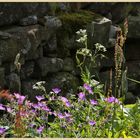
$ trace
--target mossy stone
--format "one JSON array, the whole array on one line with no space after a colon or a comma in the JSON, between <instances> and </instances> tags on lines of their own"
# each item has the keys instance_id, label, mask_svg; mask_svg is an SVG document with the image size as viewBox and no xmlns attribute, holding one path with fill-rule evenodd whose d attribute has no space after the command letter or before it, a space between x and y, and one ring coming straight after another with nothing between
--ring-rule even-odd
<instances>
[{"instance_id":1,"label":"mossy stone","mask_svg":"<svg viewBox=\"0 0 140 140\"><path fill-rule=\"evenodd\" d=\"M78 28L86 28L86 25L94 20L101 18L101 16L92 12L83 10L81 10L75 13L69 13L61 14L57 17L62 21L63 27L62 25L63 30L67 30L67 32L74 33L72 32L76 33L74 32L80 29Z\"/></svg>"},{"instance_id":2,"label":"mossy stone","mask_svg":"<svg viewBox=\"0 0 140 140\"><path fill-rule=\"evenodd\" d=\"M58 53L60 58L68 57L70 53L69 50L73 49L75 50L80 47L81 47L76 41L77 38L76 33L79 29L86 29L88 24L93 22L92 21L100 20L101 16L92 12L84 10L79 10L78 12L72 13L62 13L58 15L58 18L61 20L62 24L61 28L58 29L57 34L57 40L58 38L57 44L58 48L59 48L57 53ZM62 53L65 52L65 54Z\"/></svg>"}]
</instances>

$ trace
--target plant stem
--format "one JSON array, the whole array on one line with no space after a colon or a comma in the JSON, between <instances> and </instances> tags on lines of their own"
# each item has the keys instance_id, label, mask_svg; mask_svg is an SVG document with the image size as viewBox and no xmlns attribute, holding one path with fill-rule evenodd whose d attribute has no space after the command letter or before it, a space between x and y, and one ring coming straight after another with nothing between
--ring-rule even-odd
<instances>
[{"instance_id":1,"label":"plant stem","mask_svg":"<svg viewBox=\"0 0 140 140\"><path fill-rule=\"evenodd\" d=\"M140 84L140 81L134 80L136 79L132 79L128 77L127 78L127 79L136 83Z\"/></svg>"}]
</instances>

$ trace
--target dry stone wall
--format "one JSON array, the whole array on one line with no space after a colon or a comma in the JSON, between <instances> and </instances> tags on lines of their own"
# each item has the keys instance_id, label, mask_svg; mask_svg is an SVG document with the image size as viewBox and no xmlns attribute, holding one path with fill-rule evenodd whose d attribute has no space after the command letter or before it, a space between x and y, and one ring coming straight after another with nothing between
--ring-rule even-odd
<instances>
[{"instance_id":1,"label":"dry stone wall","mask_svg":"<svg viewBox=\"0 0 140 140\"><path fill-rule=\"evenodd\" d=\"M52 8L49 3L25 3L21 4L17 3L1 3L0 6L0 71L0 89L7 88L11 90L11 92L19 92L20 88L22 93L28 95L30 99L33 99L36 94L43 94L32 89L32 85L39 81L46 81L46 86L47 91L54 87L61 87L64 93L68 94L76 92L76 88L81 82L79 78L80 74L76 66L75 57L76 48L80 47L76 43L76 34L72 31L70 34L70 28L73 26L65 25L56 12L55 16L51 14ZM140 20L140 11L138 5L136 8L136 4L128 3L122 3L123 7L120 11L120 17L115 16L115 9L121 4L111 3L84 3L81 7L82 9L100 13L102 16L99 17L89 22L84 28L86 28L88 33L89 41L90 46L94 46L94 43L101 43L107 48L107 52L108 60L102 60L99 69L100 74L102 82L107 82L109 75L109 70L114 67L114 49L116 38L116 32L118 27L114 24L118 23L128 16L129 25L129 29L128 38L126 45L126 64L128 68L129 77L134 78L137 80L140 80L140 75L139 71L140 67L140 56L139 45L140 33L139 28ZM134 95L139 96L140 89L138 84L129 81L129 91L132 95L127 98L133 97L134 99L136 97ZM70 9L70 4L60 3L58 5L58 11L63 11L65 15ZM14 63L16 57L19 52L20 56L19 61L21 65L20 73L18 72ZM76 31L81 28L78 26L74 29ZM100 9L101 7L105 8L103 13ZM68 31L65 35L65 33L68 29ZM79 11L75 11L75 13Z\"/></svg>"}]
</instances>

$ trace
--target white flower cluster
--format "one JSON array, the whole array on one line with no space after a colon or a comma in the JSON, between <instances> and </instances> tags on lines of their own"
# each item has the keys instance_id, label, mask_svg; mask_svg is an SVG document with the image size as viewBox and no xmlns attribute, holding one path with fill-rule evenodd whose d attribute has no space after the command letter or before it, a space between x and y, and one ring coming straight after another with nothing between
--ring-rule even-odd
<instances>
[{"instance_id":1,"label":"white flower cluster","mask_svg":"<svg viewBox=\"0 0 140 140\"><path fill-rule=\"evenodd\" d=\"M46 83L45 81L40 81L36 83L32 86L32 88L37 90L41 90L45 91L45 87L42 85Z\"/></svg>"},{"instance_id":2,"label":"white flower cluster","mask_svg":"<svg viewBox=\"0 0 140 140\"><path fill-rule=\"evenodd\" d=\"M92 55L90 50L86 48L82 48L81 51L85 57L87 55L88 56L92 56Z\"/></svg>"},{"instance_id":3,"label":"white flower cluster","mask_svg":"<svg viewBox=\"0 0 140 140\"><path fill-rule=\"evenodd\" d=\"M77 40L76 41L80 43L84 43L87 39L87 34L86 30L84 30L81 29L75 33L77 34L81 37Z\"/></svg>"},{"instance_id":4,"label":"white flower cluster","mask_svg":"<svg viewBox=\"0 0 140 140\"><path fill-rule=\"evenodd\" d=\"M107 51L105 47L102 45L98 43L96 43L95 46L97 51L107 52L105 51Z\"/></svg>"}]
</instances>

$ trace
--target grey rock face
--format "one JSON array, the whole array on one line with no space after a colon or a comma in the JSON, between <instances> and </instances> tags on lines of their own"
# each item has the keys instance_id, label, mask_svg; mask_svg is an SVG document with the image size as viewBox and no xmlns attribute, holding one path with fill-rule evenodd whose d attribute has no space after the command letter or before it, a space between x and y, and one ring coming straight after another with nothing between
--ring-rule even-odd
<instances>
[{"instance_id":1,"label":"grey rock face","mask_svg":"<svg viewBox=\"0 0 140 140\"><path fill-rule=\"evenodd\" d=\"M135 4L129 3L117 3L111 7L111 11L112 19L113 23L118 23L124 20L131 12L135 7L136 3Z\"/></svg>"},{"instance_id":2,"label":"grey rock face","mask_svg":"<svg viewBox=\"0 0 140 140\"><path fill-rule=\"evenodd\" d=\"M2 59L0 55L0 67L2 64Z\"/></svg>"},{"instance_id":3,"label":"grey rock face","mask_svg":"<svg viewBox=\"0 0 140 140\"><path fill-rule=\"evenodd\" d=\"M25 64L22 68L21 71L21 78L24 79L25 79L32 76L34 71L34 65L35 65L34 61L30 61L26 63Z\"/></svg>"},{"instance_id":4,"label":"grey rock face","mask_svg":"<svg viewBox=\"0 0 140 140\"><path fill-rule=\"evenodd\" d=\"M11 34L4 32L0 31L0 39L7 39L11 38Z\"/></svg>"},{"instance_id":5,"label":"grey rock face","mask_svg":"<svg viewBox=\"0 0 140 140\"><path fill-rule=\"evenodd\" d=\"M45 16L44 19L44 24L46 27L55 28L56 29L62 26L62 24L60 20L61 19L56 18L58 17L50 16Z\"/></svg>"},{"instance_id":6,"label":"grey rock face","mask_svg":"<svg viewBox=\"0 0 140 140\"><path fill-rule=\"evenodd\" d=\"M107 44L109 40L109 35L111 24L111 20L110 20L106 18L102 18L102 19L97 20L99 21L94 21L90 24L87 26L87 31L89 38L89 42L92 47L95 43L99 43L105 46L107 46Z\"/></svg>"},{"instance_id":7,"label":"grey rock face","mask_svg":"<svg viewBox=\"0 0 140 140\"><path fill-rule=\"evenodd\" d=\"M136 39L140 38L140 15L136 16L129 16L128 19L128 38L136 38Z\"/></svg>"},{"instance_id":8,"label":"grey rock face","mask_svg":"<svg viewBox=\"0 0 140 140\"><path fill-rule=\"evenodd\" d=\"M116 43L116 39L113 38L109 38L109 40L107 48L111 48L115 46Z\"/></svg>"},{"instance_id":9,"label":"grey rock face","mask_svg":"<svg viewBox=\"0 0 140 140\"><path fill-rule=\"evenodd\" d=\"M51 32L47 32L44 27L43 27L39 25L34 25L30 26L22 27L17 26L15 27L11 27L8 29L7 29L3 31L12 35L12 38L5 40L0 40L0 53L2 57L2 61L10 61L8 62L14 61L16 55L17 55L21 50L22 54L26 55L26 60L33 59L37 58L38 56L35 55L37 50L38 53L38 48L42 40L46 40L47 41L52 34Z\"/></svg>"},{"instance_id":10,"label":"grey rock face","mask_svg":"<svg viewBox=\"0 0 140 140\"><path fill-rule=\"evenodd\" d=\"M39 81L35 80L28 79L28 81L22 81L22 90L25 96L26 94L30 100L35 101L36 101L35 96L38 95L45 94L40 91L36 90L32 88L34 84L37 84L35 83Z\"/></svg>"},{"instance_id":11,"label":"grey rock face","mask_svg":"<svg viewBox=\"0 0 140 140\"><path fill-rule=\"evenodd\" d=\"M53 35L48 41L44 42L45 43L41 45L43 48L43 54L44 56L48 56L51 57L52 55L52 57L56 56L57 48L57 40L56 35Z\"/></svg>"},{"instance_id":12,"label":"grey rock face","mask_svg":"<svg viewBox=\"0 0 140 140\"><path fill-rule=\"evenodd\" d=\"M20 49L19 45L16 40L17 39L9 39L7 40L0 40L0 53L2 58L2 62L5 61L13 61L16 55L19 51Z\"/></svg>"},{"instance_id":13,"label":"grey rock face","mask_svg":"<svg viewBox=\"0 0 140 140\"><path fill-rule=\"evenodd\" d=\"M109 38L116 38L118 27L111 25L109 36Z\"/></svg>"},{"instance_id":14,"label":"grey rock face","mask_svg":"<svg viewBox=\"0 0 140 140\"><path fill-rule=\"evenodd\" d=\"M126 50L126 57L127 61L133 61L131 60L135 61L139 61L140 59L140 51L139 38L137 41L135 40L131 42L129 42L127 43L125 48Z\"/></svg>"},{"instance_id":15,"label":"grey rock face","mask_svg":"<svg viewBox=\"0 0 140 140\"><path fill-rule=\"evenodd\" d=\"M64 61L63 71L65 71L70 72L74 70L74 63L73 59L69 58L65 58Z\"/></svg>"},{"instance_id":16,"label":"grey rock face","mask_svg":"<svg viewBox=\"0 0 140 140\"><path fill-rule=\"evenodd\" d=\"M79 81L76 77L71 74L67 72L60 72L56 73L50 76L46 79L46 83L50 83L48 84L46 84L46 88L49 92L52 88L58 87L62 89L62 95L67 96L65 95L71 93L75 94L76 89L77 91L77 86L79 85Z\"/></svg>"},{"instance_id":17,"label":"grey rock face","mask_svg":"<svg viewBox=\"0 0 140 140\"><path fill-rule=\"evenodd\" d=\"M40 71L40 75L42 76L46 76L48 72L54 72L52 73L57 72L61 70L62 70L63 66L63 60L59 58L49 58L45 57L40 59L39 59L37 63L39 67Z\"/></svg>"},{"instance_id":18,"label":"grey rock face","mask_svg":"<svg viewBox=\"0 0 140 140\"><path fill-rule=\"evenodd\" d=\"M2 89L6 83L4 82L6 82L5 79L5 69L2 67L0 67L0 89Z\"/></svg>"},{"instance_id":19,"label":"grey rock face","mask_svg":"<svg viewBox=\"0 0 140 140\"><path fill-rule=\"evenodd\" d=\"M21 19L34 14L34 15L41 16L49 12L50 11L50 7L48 3L21 3L23 4L19 3L1 3L0 6L0 10L1 8L0 13L0 26L14 24L12 23L17 23Z\"/></svg>"},{"instance_id":20,"label":"grey rock face","mask_svg":"<svg viewBox=\"0 0 140 140\"><path fill-rule=\"evenodd\" d=\"M34 16L29 16L20 20L20 25L24 26L37 24L38 20L37 16L33 15Z\"/></svg>"},{"instance_id":21,"label":"grey rock face","mask_svg":"<svg viewBox=\"0 0 140 140\"><path fill-rule=\"evenodd\" d=\"M125 3L113 2L108 3L102 2L103 3L97 2L93 3L89 3L89 4L90 5L85 8L94 11L92 12L98 13L106 17L107 17L112 20L113 23L118 23L124 20L135 7L138 4L136 3L127 3L123 2Z\"/></svg>"},{"instance_id":22,"label":"grey rock face","mask_svg":"<svg viewBox=\"0 0 140 140\"><path fill-rule=\"evenodd\" d=\"M132 92L128 92L125 97L125 104L134 104L136 102L136 98L133 94Z\"/></svg>"},{"instance_id":23,"label":"grey rock face","mask_svg":"<svg viewBox=\"0 0 140 140\"><path fill-rule=\"evenodd\" d=\"M20 92L21 87L21 83L20 78L16 73L12 73L8 76L9 84L9 89L14 92Z\"/></svg>"},{"instance_id":24,"label":"grey rock face","mask_svg":"<svg viewBox=\"0 0 140 140\"><path fill-rule=\"evenodd\" d=\"M140 70L139 72L140 66L140 61L128 61L127 63L126 61L126 65L128 68L128 76L135 78L137 78L139 75L140 77ZM136 79L138 80L140 79Z\"/></svg>"},{"instance_id":25,"label":"grey rock face","mask_svg":"<svg viewBox=\"0 0 140 140\"><path fill-rule=\"evenodd\" d=\"M97 2L93 3L89 3L85 8L86 9L92 10L94 12L99 13L103 15L105 15L109 13L111 9L116 3L115 2L111 3L107 3L101 2L103 3Z\"/></svg>"}]
</instances>

